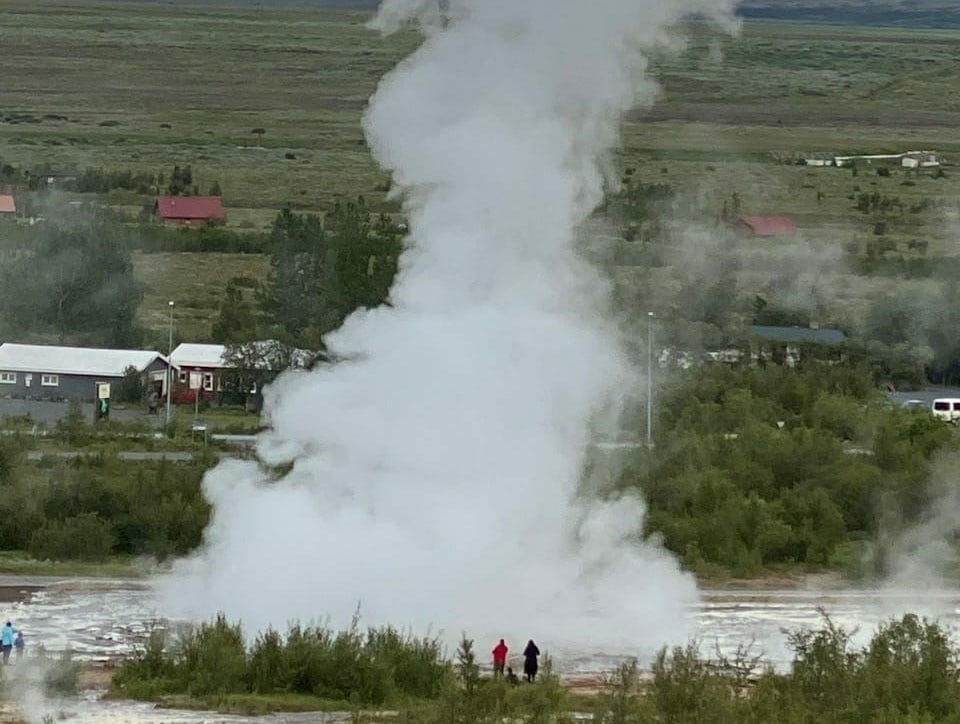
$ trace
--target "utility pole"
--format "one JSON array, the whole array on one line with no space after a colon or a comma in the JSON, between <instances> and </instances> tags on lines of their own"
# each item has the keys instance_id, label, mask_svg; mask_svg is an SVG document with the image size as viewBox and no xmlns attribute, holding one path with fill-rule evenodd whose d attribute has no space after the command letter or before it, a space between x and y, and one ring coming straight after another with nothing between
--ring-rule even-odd
<instances>
[{"instance_id":1,"label":"utility pole","mask_svg":"<svg viewBox=\"0 0 960 724\"><path fill-rule=\"evenodd\" d=\"M652 413L653 409L652 405L653 401L652 397L653 393L653 335L654 313L650 310L648 313L648 332L647 347L648 351L647 370L647 413L646 440L648 447L652 447Z\"/></svg>"},{"instance_id":2,"label":"utility pole","mask_svg":"<svg viewBox=\"0 0 960 724\"><path fill-rule=\"evenodd\" d=\"M172 348L173 317L174 303L172 300L168 302L169 315L168 326L168 359L166 399L166 427L169 428L171 417L171 405L173 381Z\"/></svg>"}]
</instances>

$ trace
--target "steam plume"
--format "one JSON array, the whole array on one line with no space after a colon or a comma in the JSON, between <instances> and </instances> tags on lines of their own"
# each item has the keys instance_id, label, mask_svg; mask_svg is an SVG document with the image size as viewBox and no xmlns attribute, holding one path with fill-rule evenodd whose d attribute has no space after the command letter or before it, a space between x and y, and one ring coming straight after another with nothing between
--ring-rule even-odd
<instances>
[{"instance_id":1,"label":"steam plume","mask_svg":"<svg viewBox=\"0 0 960 724\"><path fill-rule=\"evenodd\" d=\"M262 438L258 452L266 463L292 465L284 480L270 484L255 463L222 463L204 483L215 510L202 555L181 564L166 587L169 612L205 616L221 609L253 628L329 616L332 625L345 626L359 601L365 622L492 637L535 638L552 646L649 647L688 635L684 605L696 601L695 585L662 550L639 539L644 507L635 498L589 503L577 494L592 426L636 380L604 311L608 285L575 251L575 230L602 197L601 154L616 142L622 111L653 98L655 86L644 74L644 50L686 12L726 12L727 0L451 0L449 25L439 26L433 1L385 0L375 23L385 30L416 20L429 30L422 46L382 81L364 121L373 153L402 190L412 234L392 296L392 307L354 314L328 343L350 361L308 373L286 375L267 392L271 432Z\"/></svg>"}]
</instances>

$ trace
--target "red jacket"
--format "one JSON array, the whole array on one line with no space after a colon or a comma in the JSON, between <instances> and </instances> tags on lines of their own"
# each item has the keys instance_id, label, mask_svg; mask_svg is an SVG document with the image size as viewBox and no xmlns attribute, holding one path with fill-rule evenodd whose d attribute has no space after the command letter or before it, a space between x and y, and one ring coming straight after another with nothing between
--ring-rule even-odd
<instances>
[{"instance_id":1,"label":"red jacket","mask_svg":"<svg viewBox=\"0 0 960 724\"><path fill-rule=\"evenodd\" d=\"M505 663L507 656L508 648L502 640L492 651L494 663Z\"/></svg>"}]
</instances>

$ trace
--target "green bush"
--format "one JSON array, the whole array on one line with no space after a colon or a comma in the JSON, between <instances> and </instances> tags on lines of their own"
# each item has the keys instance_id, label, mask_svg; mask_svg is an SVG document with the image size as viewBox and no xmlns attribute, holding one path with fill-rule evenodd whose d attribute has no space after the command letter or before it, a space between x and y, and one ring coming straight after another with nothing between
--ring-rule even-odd
<instances>
[{"instance_id":1,"label":"green bush","mask_svg":"<svg viewBox=\"0 0 960 724\"><path fill-rule=\"evenodd\" d=\"M174 670L174 675L184 684L186 693L193 695L224 694L245 690L247 659L246 648L240 624L230 625L221 614L213 623L185 632L180 643L179 664Z\"/></svg>"},{"instance_id":2,"label":"green bush","mask_svg":"<svg viewBox=\"0 0 960 724\"><path fill-rule=\"evenodd\" d=\"M77 694L80 667L78 663L74 661L71 652L66 651L58 658L48 663L43 679L44 689L48 696L70 696Z\"/></svg>"},{"instance_id":3,"label":"green bush","mask_svg":"<svg viewBox=\"0 0 960 724\"><path fill-rule=\"evenodd\" d=\"M727 366L706 367L679 374L660 397L656 448L641 451L618 481L619 488L639 488L649 503L646 531L661 535L667 547L681 557L685 566L701 575L754 575L765 567L787 564L820 569L841 566L851 573L850 544L879 538L881 521L891 513L905 526L922 519L936 495L930 488L931 459L958 447L953 429L929 414L912 413L891 405L874 388L866 367L810 364L793 370L778 366L739 369Z\"/></svg>"},{"instance_id":4,"label":"green bush","mask_svg":"<svg viewBox=\"0 0 960 724\"><path fill-rule=\"evenodd\" d=\"M0 529L0 550L26 550L42 558L62 560L101 558L108 555L150 555L162 559L171 555L183 555L198 546L209 515L209 505L202 495L200 484L203 474L216 459L203 458L189 464L178 464L162 461L131 464L106 454L66 461L49 458L37 464L25 460L22 449L1 447L0 460L9 469L5 476L0 470L0 492L5 510L15 511Z\"/></svg>"},{"instance_id":5,"label":"green bush","mask_svg":"<svg viewBox=\"0 0 960 724\"><path fill-rule=\"evenodd\" d=\"M450 668L443 659L439 641L405 635L390 627L371 629L361 634L356 621L348 630L337 632L322 627L292 625L284 638L271 629L258 636L251 646L246 646L241 627L227 622L222 615L213 621L184 632L176 644L170 645L157 633L153 634L143 649L121 667L114 680L115 689L126 696L159 696L163 694L181 693L193 696L284 693L303 694L358 704L376 704L410 698L422 699L436 697L448 679Z\"/></svg>"},{"instance_id":6,"label":"green bush","mask_svg":"<svg viewBox=\"0 0 960 724\"><path fill-rule=\"evenodd\" d=\"M355 624L346 631L293 626L284 638L269 630L245 649L241 629L220 617L181 637L179 645L164 647L162 636L155 632L139 654L122 665L114 678L113 687L123 696L154 698L167 694L230 696L257 693L311 693L329 698L334 691L343 705L366 706L392 702L417 708L399 712L400 721L470 724L516 721L557 724L571 719L571 710L590 711L594 721L606 724L669 722L676 724L769 724L876 724L880 722L960 721L960 673L956 649L944 628L911 615L882 624L866 646L857 648L852 634L825 618L821 628L787 633L794 657L787 671L773 671L745 646L729 656L704 657L696 643L660 651L652 663L649 679L641 680L637 663L628 661L611 674L605 691L589 703L567 694L546 656L537 684L514 686L481 675L471 640L463 638L453 665L443 659L435 642L402 636L390 627L359 633ZM394 672L409 669L402 678Z\"/></svg>"},{"instance_id":7,"label":"green bush","mask_svg":"<svg viewBox=\"0 0 960 724\"><path fill-rule=\"evenodd\" d=\"M39 560L62 560L69 559L91 561L105 560L113 551L114 539L110 524L93 513L82 513L76 516L67 518L61 521L48 521L33 535L28 550L33 557Z\"/></svg>"},{"instance_id":8,"label":"green bush","mask_svg":"<svg viewBox=\"0 0 960 724\"><path fill-rule=\"evenodd\" d=\"M852 633L837 626L827 618L820 629L794 631L787 636L794 653L790 671L775 674L741 651L731 659L710 660L702 657L696 645L661 651L653 664L653 681L640 701L629 701L630 677L621 678L610 695L600 699L595 721L715 722L719 724L749 722L875 724L879 722L956 721L960 714L960 697L956 653L942 627L910 615L881 625L866 647L858 649L852 644Z\"/></svg>"}]
</instances>

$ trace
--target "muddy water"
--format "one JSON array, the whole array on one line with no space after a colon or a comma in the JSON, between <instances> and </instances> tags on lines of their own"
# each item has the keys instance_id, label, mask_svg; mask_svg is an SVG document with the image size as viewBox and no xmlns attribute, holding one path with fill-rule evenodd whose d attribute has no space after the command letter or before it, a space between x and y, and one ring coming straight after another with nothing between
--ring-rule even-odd
<instances>
[{"instance_id":1,"label":"muddy water","mask_svg":"<svg viewBox=\"0 0 960 724\"><path fill-rule=\"evenodd\" d=\"M955 629L960 621L960 590L945 591L834 589L808 589L704 591L701 603L690 611L697 640L706 656L718 651L730 655L742 646L776 667L785 667L791 659L786 631L819 626L825 612L835 623L848 629L858 628L860 640L866 641L880 622L910 611L934 618ZM24 630L29 645L40 643L52 654L70 649L80 661L99 662L114 660L130 653L160 619L148 584L117 580L77 579L66 581L0 577L0 615ZM137 721L157 724L171 722L246 722L250 719L202 713L168 712L141 704L100 701L96 692L89 692L82 698L58 704L57 712L76 721ZM554 653L559 673L573 675L608 671L620 659L600 652L559 652ZM260 717L261 722L341 721L342 716L313 714Z\"/></svg>"}]
</instances>

